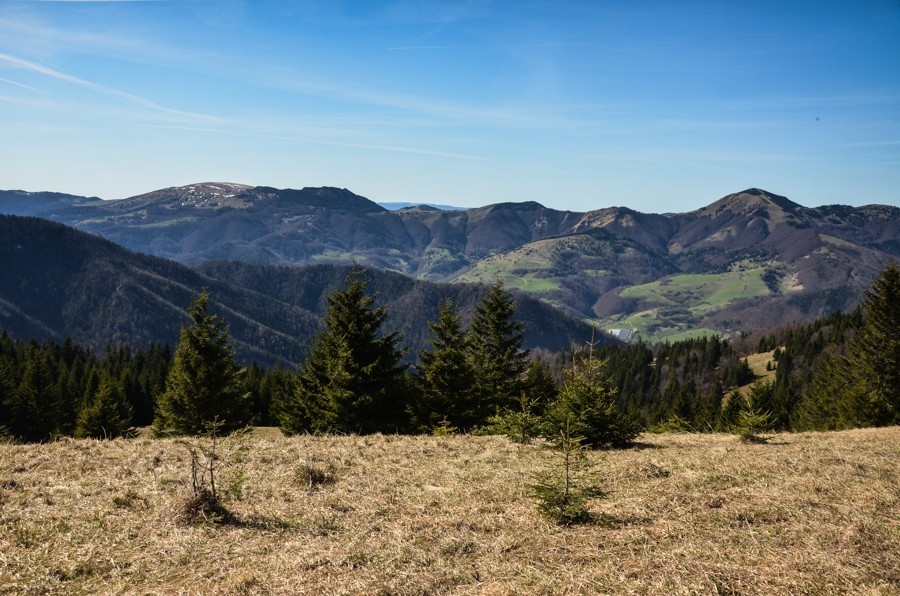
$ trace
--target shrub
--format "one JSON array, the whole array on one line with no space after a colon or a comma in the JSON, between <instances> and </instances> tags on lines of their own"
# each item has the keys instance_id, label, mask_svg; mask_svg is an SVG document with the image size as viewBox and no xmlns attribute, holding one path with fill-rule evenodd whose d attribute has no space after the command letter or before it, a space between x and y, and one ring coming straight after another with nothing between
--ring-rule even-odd
<instances>
[{"instance_id":1,"label":"shrub","mask_svg":"<svg viewBox=\"0 0 900 596\"><path fill-rule=\"evenodd\" d=\"M764 443L769 440L765 437L759 434L767 431L772 428L772 423L771 416L757 408L752 407L739 413L737 423L734 428L734 432L745 442L756 443Z\"/></svg>"},{"instance_id":2,"label":"shrub","mask_svg":"<svg viewBox=\"0 0 900 596\"><path fill-rule=\"evenodd\" d=\"M520 397L518 410L510 409L489 418L487 427L484 429L486 434L499 434L506 435L511 440L518 443L525 444L540 435L541 418L534 413L535 401L527 396L523 390Z\"/></svg>"}]
</instances>

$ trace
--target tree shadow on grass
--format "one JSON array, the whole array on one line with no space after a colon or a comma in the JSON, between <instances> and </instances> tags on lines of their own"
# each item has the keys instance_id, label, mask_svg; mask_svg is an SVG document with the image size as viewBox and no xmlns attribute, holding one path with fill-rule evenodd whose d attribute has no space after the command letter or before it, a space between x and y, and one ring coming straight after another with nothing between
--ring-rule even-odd
<instances>
[{"instance_id":1,"label":"tree shadow on grass","mask_svg":"<svg viewBox=\"0 0 900 596\"><path fill-rule=\"evenodd\" d=\"M621 517L605 513L592 513L590 523L608 529L620 529L635 526L643 526L652 524L654 520L648 517L630 516Z\"/></svg>"},{"instance_id":2,"label":"tree shadow on grass","mask_svg":"<svg viewBox=\"0 0 900 596\"><path fill-rule=\"evenodd\" d=\"M666 446L653 443L649 443L645 442L635 441L624 447L621 449L630 450L659 450L666 449Z\"/></svg>"}]
</instances>

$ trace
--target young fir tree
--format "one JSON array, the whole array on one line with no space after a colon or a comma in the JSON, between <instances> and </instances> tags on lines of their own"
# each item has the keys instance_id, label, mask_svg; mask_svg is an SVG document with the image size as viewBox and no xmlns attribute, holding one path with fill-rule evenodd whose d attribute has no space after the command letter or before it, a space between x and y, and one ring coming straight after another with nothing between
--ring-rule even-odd
<instances>
[{"instance_id":1,"label":"young fir tree","mask_svg":"<svg viewBox=\"0 0 900 596\"><path fill-rule=\"evenodd\" d=\"M461 316L449 298L441 303L438 321L428 323L433 335L431 351L423 351L420 355L421 362L417 377L420 398L414 407L420 430L431 430L442 424L468 430L483 422L479 417L475 401L473 368L467 356L468 346L468 337L462 327Z\"/></svg>"},{"instance_id":2,"label":"young fir tree","mask_svg":"<svg viewBox=\"0 0 900 596\"><path fill-rule=\"evenodd\" d=\"M737 415L736 421L731 430L745 442L752 443L765 443L769 440L761 434L772 429L775 423L771 413L775 393L773 384L766 381L757 381L750 388L749 394L744 401L743 407Z\"/></svg>"},{"instance_id":3,"label":"young fir tree","mask_svg":"<svg viewBox=\"0 0 900 596\"><path fill-rule=\"evenodd\" d=\"M469 334L470 340L469 359L474 372L478 399L477 417L484 422L489 417L513 408L518 404L523 386L523 375L528 365L528 351L522 349L524 324L513 320L516 306L511 295L503 289L502 282L498 280L476 307Z\"/></svg>"},{"instance_id":4,"label":"young fir tree","mask_svg":"<svg viewBox=\"0 0 900 596\"><path fill-rule=\"evenodd\" d=\"M594 357L593 343L585 350L577 351L573 356L572 367L566 371L566 378L556 402L549 407L545 417L546 423L545 436L552 440L564 432L570 435L583 437L587 445L597 449L606 446L621 447L630 444L640 431L634 420L622 412L617 402L616 392L606 371L607 360Z\"/></svg>"},{"instance_id":5,"label":"young fir tree","mask_svg":"<svg viewBox=\"0 0 900 596\"><path fill-rule=\"evenodd\" d=\"M539 475L536 482L531 488L538 501L538 510L543 514L560 525L565 526L591 522L593 517L587 507L587 502L590 498L603 496L602 490L594 484L584 481L582 472L585 465L585 451L584 438L572 434L568 418L561 429L558 437L549 437L551 447L560 454L559 469L549 470Z\"/></svg>"},{"instance_id":6,"label":"young fir tree","mask_svg":"<svg viewBox=\"0 0 900 596\"><path fill-rule=\"evenodd\" d=\"M218 316L208 313L209 293L204 289L188 308L191 324L181 326L180 339L175 351L172 366L168 374L164 391L158 398L153 428L155 435L195 435L204 432L210 423L217 420L221 422L221 432L232 432L245 426L249 420L249 400L243 389L240 369L235 362L235 353L227 324Z\"/></svg>"},{"instance_id":7,"label":"young fir tree","mask_svg":"<svg viewBox=\"0 0 900 596\"><path fill-rule=\"evenodd\" d=\"M102 375L96 390L88 394L78 415L74 436L81 438L111 439L127 435L131 429L132 409L126 398L122 383L106 375Z\"/></svg>"},{"instance_id":8,"label":"young fir tree","mask_svg":"<svg viewBox=\"0 0 900 596\"><path fill-rule=\"evenodd\" d=\"M314 340L310 353L300 373L293 403L286 404L281 413L282 430L289 434L307 431L357 433L394 432L406 426L406 366L400 363L404 353L398 346L400 340L397 332L379 338L379 330L387 315L385 307L374 307L375 296L366 293L367 281L361 268L354 264L345 281L345 287L328 295L323 329Z\"/></svg>"}]
</instances>

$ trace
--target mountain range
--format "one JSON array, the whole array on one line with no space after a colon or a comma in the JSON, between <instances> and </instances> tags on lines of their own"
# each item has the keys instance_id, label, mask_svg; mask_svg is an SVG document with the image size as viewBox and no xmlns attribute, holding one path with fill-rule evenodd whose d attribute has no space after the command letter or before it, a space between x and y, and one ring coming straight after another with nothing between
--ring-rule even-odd
<instances>
[{"instance_id":1,"label":"mountain range","mask_svg":"<svg viewBox=\"0 0 900 596\"><path fill-rule=\"evenodd\" d=\"M227 183L204 183L164 189L118 201L49 193L0 192L0 211L48 218L103 237L132 250L195 266L224 259L248 264L290 266L357 261L372 268L397 272L415 279L454 283L491 283L496 279L579 319L606 327L632 329L648 340L673 339L700 333L735 334L808 319L855 306L880 270L900 253L900 208L885 205L804 207L782 196L754 188L724 197L703 208L682 214L645 214L623 207L610 207L582 213L551 209L534 202L497 204L474 209L447 211L428 206L413 206L391 211L344 188L279 189Z\"/></svg>"},{"instance_id":2,"label":"mountain range","mask_svg":"<svg viewBox=\"0 0 900 596\"><path fill-rule=\"evenodd\" d=\"M341 286L350 266L343 265L321 265L305 267L272 267L233 262L211 262L195 269L173 261L128 250L102 238L41 218L0 215L0 327L21 340L70 337L77 342L102 351L106 346L124 344L139 346L152 342L176 344L180 324L188 322L186 308L201 287L209 288L213 310L228 322L239 358L245 362L297 364L304 358L311 339L320 328L326 294ZM437 320L439 303L447 298L468 315L486 290L475 284L438 284L412 279L397 273L368 269L369 291L377 294L376 304L389 306L385 331L399 331L410 361L415 361L418 351L429 346L430 332L426 322ZM527 295L517 295L517 318L526 324L525 347L559 351L592 338L591 326Z\"/></svg>"}]
</instances>

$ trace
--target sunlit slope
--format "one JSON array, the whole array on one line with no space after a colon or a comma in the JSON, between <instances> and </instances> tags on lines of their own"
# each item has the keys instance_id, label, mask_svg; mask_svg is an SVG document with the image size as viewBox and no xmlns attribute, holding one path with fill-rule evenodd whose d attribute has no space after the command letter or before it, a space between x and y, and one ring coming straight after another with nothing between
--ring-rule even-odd
<instances>
[{"instance_id":1,"label":"sunlit slope","mask_svg":"<svg viewBox=\"0 0 900 596\"><path fill-rule=\"evenodd\" d=\"M674 262L640 244L602 230L593 230L587 233L540 240L484 259L453 279L458 282L490 283L499 279L508 287L528 292L545 301L607 328L628 328L637 330L642 337L652 341L721 332L703 326L703 318L732 304L781 292L786 269L781 263L743 261L733 264L727 272L681 274Z\"/></svg>"},{"instance_id":2,"label":"sunlit slope","mask_svg":"<svg viewBox=\"0 0 900 596\"><path fill-rule=\"evenodd\" d=\"M605 327L621 327L637 329L642 337L660 340L667 339L672 341L689 337L717 333L697 323L707 315L736 301L770 295L772 291L763 280L769 267L755 267L750 269L739 268L729 272L714 274L686 274L666 277L656 281L623 289L618 295L627 306L625 314L605 316L600 320Z\"/></svg>"},{"instance_id":3,"label":"sunlit slope","mask_svg":"<svg viewBox=\"0 0 900 596\"><path fill-rule=\"evenodd\" d=\"M489 283L499 279L508 287L531 293L541 299L586 319L594 319L593 309L598 296L621 287L651 282L661 276L676 273L677 269L662 256L636 242L597 228L586 233L540 240L526 244L516 249L485 258L454 278L453 282L468 282Z\"/></svg>"}]
</instances>

